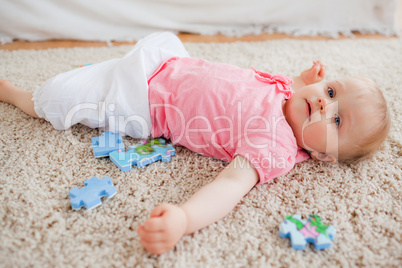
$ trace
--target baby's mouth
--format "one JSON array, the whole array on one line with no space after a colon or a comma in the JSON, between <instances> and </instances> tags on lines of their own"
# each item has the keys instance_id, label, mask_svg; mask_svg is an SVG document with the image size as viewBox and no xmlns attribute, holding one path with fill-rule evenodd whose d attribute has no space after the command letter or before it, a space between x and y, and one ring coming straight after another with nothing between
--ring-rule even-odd
<instances>
[{"instance_id":1,"label":"baby's mouth","mask_svg":"<svg viewBox=\"0 0 402 268\"><path fill-rule=\"evenodd\" d=\"M311 120L311 106L308 100L306 100L306 105L307 103L306 110L306 114L310 122Z\"/></svg>"}]
</instances>

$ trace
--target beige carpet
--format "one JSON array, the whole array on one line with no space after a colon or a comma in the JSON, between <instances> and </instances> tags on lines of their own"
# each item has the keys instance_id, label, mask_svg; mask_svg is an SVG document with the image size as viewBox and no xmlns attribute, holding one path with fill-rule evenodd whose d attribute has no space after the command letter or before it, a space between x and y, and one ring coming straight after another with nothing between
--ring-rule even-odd
<instances>
[{"instance_id":1,"label":"beige carpet","mask_svg":"<svg viewBox=\"0 0 402 268\"><path fill-rule=\"evenodd\" d=\"M212 180L226 164L199 155L177 146L177 154L169 163L158 163L123 174L109 159L94 159L90 144L91 138L100 134L99 130L95 130L79 125L66 132L57 131L47 122L30 118L12 106L0 102L0 267L122 267L328 267L332 266L343 267L363 266L402 267L402 183L401 176L402 160L401 128L402 116L402 41L397 39L383 40L356 40L312 41L282 40L252 43L210 44L184 43L191 55L217 61L230 63L247 68L253 65L256 69L282 73L292 76L309 67L316 58L328 64L328 79L360 74L371 77L382 87L388 101L394 122L391 133L385 144L372 160L350 166L321 164L310 160L297 166L290 173L262 186L255 187L228 216L209 227L183 238L176 248L161 256L149 255L140 244L136 231L138 223L143 223L151 209L161 202L182 203L203 185ZM122 46L107 48L82 48L35 51L0 51L0 77L10 79L19 86L30 90L58 72L70 70L75 65L97 62L124 55L131 47ZM317 252L311 245L304 251L293 250L288 239L281 239L278 234L278 227L285 215L297 213L306 218L310 213L319 213L324 223L332 224L338 232L331 249ZM92 211L75 211L71 209L68 193L75 186L82 187L85 180L95 176L110 176L117 188L117 195ZM136 144L138 140L125 138L125 146Z\"/></svg>"}]
</instances>

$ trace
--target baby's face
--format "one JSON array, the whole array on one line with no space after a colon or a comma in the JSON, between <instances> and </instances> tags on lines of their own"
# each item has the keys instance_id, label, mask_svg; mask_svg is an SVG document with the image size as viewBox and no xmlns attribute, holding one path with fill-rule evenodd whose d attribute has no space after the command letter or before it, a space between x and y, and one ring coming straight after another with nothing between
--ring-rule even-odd
<instances>
[{"instance_id":1,"label":"baby's face","mask_svg":"<svg viewBox=\"0 0 402 268\"><path fill-rule=\"evenodd\" d=\"M356 78L347 78L333 81L326 81L306 86L297 90L293 96L286 103L284 109L286 119L292 128L298 144L301 147L308 150L332 155L338 160L338 154L346 150L358 142L360 138L370 131L370 124L373 124L372 119L376 112L371 111L366 101L368 92L366 82Z\"/></svg>"}]
</instances>

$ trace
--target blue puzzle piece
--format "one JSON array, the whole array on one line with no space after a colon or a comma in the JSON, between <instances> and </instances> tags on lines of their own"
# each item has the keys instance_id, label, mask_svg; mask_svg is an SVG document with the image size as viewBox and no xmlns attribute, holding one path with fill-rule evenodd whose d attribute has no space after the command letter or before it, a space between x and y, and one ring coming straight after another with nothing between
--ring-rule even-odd
<instances>
[{"instance_id":1,"label":"blue puzzle piece","mask_svg":"<svg viewBox=\"0 0 402 268\"><path fill-rule=\"evenodd\" d=\"M104 195L108 198L113 197L117 192L115 187L113 185L111 177L104 177L101 181L98 177L93 177L84 182L85 187L80 189L77 186L70 190L69 195L71 197L70 201L73 209L78 210L83 206L88 210L89 210L98 206L102 204L101 199Z\"/></svg>"},{"instance_id":2,"label":"blue puzzle piece","mask_svg":"<svg viewBox=\"0 0 402 268\"><path fill-rule=\"evenodd\" d=\"M109 155L109 153L118 150L124 150L124 146L122 138L120 134L114 134L111 132L105 132L99 137L93 137L92 140L92 144L93 150L95 157L105 157Z\"/></svg>"},{"instance_id":3,"label":"blue puzzle piece","mask_svg":"<svg viewBox=\"0 0 402 268\"><path fill-rule=\"evenodd\" d=\"M315 249L319 250L328 248L332 245L332 241L334 238L336 233L335 229L331 225L327 226L321 223L321 218L313 214L309 217L308 221L302 220L300 215L296 214L290 216L286 216L283 223L280 224L279 235L284 238L290 237L292 248L299 250L304 250L308 242L314 244Z\"/></svg>"},{"instance_id":4,"label":"blue puzzle piece","mask_svg":"<svg viewBox=\"0 0 402 268\"><path fill-rule=\"evenodd\" d=\"M121 151L114 151L109 154L109 156L113 163L115 163L123 172L131 170L132 165L136 165L140 167L147 165L156 161L161 160L164 162L171 160L171 156L175 156L175 150L171 144L165 145L165 141L162 139L148 141L144 140L142 144L128 147L127 152Z\"/></svg>"}]
</instances>

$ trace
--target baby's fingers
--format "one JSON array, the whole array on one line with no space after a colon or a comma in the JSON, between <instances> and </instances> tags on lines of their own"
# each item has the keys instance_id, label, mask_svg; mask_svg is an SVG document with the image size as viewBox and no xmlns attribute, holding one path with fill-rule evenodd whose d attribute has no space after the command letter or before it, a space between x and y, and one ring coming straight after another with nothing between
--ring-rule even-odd
<instances>
[{"instance_id":1,"label":"baby's fingers","mask_svg":"<svg viewBox=\"0 0 402 268\"><path fill-rule=\"evenodd\" d=\"M317 75L318 77L318 75L321 70L321 66L319 64L315 64L311 67L310 71L310 75L315 78Z\"/></svg>"},{"instance_id":2,"label":"baby's fingers","mask_svg":"<svg viewBox=\"0 0 402 268\"><path fill-rule=\"evenodd\" d=\"M313 67L311 68L316 68L319 77L321 77L325 76L325 72L327 67L325 64L320 61L313 61Z\"/></svg>"},{"instance_id":3,"label":"baby's fingers","mask_svg":"<svg viewBox=\"0 0 402 268\"><path fill-rule=\"evenodd\" d=\"M327 66L325 65L321 65L321 68L318 74L318 76L320 79L324 79L326 72Z\"/></svg>"},{"instance_id":4,"label":"baby's fingers","mask_svg":"<svg viewBox=\"0 0 402 268\"><path fill-rule=\"evenodd\" d=\"M161 232L150 232L146 230L145 230L144 226L140 225L137 230L138 233L140 237L140 242L145 249L149 252L153 254L157 254L159 255L171 249L173 246L168 243L164 237L164 234Z\"/></svg>"},{"instance_id":5,"label":"baby's fingers","mask_svg":"<svg viewBox=\"0 0 402 268\"><path fill-rule=\"evenodd\" d=\"M137 232L141 239L141 242L153 243L158 242L162 242L166 239L164 239L164 234L161 232L152 232L145 230L145 228L144 227L140 225L137 230Z\"/></svg>"},{"instance_id":6,"label":"baby's fingers","mask_svg":"<svg viewBox=\"0 0 402 268\"><path fill-rule=\"evenodd\" d=\"M162 242L149 242L141 240L141 243L145 249L149 252L153 254L161 255L163 253L167 252L172 247L167 246L166 243Z\"/></svg>"},{"instance_id":7,"label":"baby's fingers","mask_svg":"<svg viewBox=\"0 0 402 268\"><path fill-rule=\"evenodd\" d=\"M158 217L163 216L164 213L169 209L169 205L167 204L162 204L160 205L159 205L152 210L150 214L150 217Z\"/></svg>"},{"instance_id":8,"label":"baby's fingers","mask_svg":"<svg viewBox=\"0 0 402 268\"><path fill-rule=\"evenodd\" d=\"M166 227L163 220L159 217L152 217L154 218L150 218L145 221L144 226L145 230L148 231L154 232L159 231L163 231L165 228Z\"/></svg>"}]
</instances>

